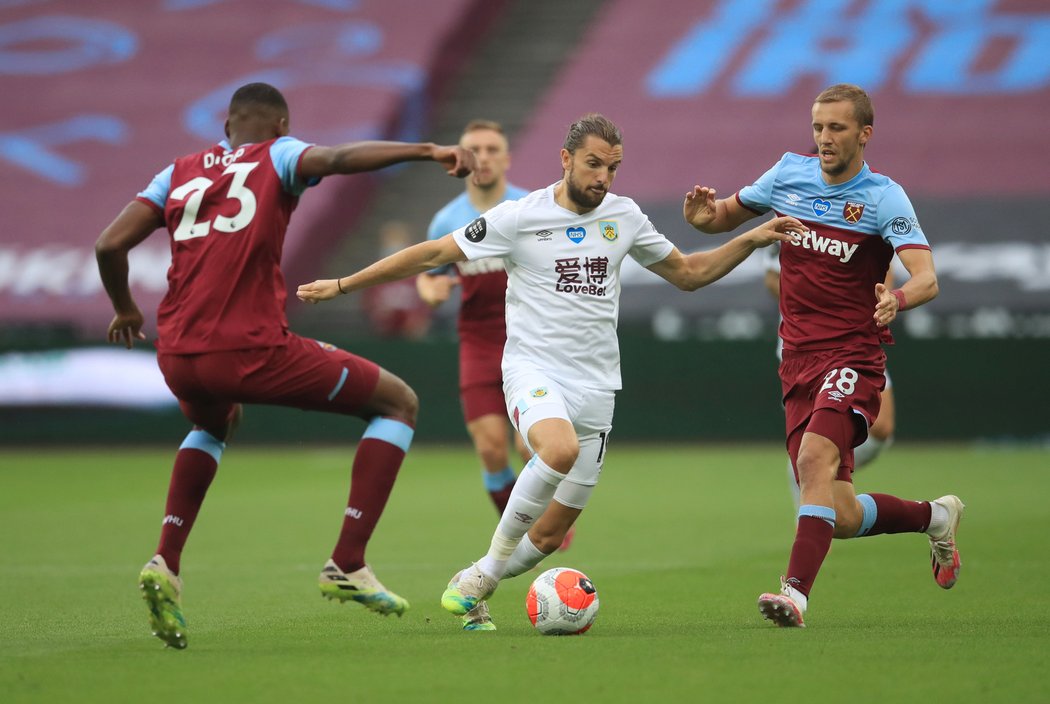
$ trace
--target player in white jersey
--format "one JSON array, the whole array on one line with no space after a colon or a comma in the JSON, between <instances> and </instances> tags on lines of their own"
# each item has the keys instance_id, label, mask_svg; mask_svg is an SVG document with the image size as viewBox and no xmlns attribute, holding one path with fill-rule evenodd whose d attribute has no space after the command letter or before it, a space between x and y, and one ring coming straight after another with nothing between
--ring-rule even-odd
<instances>
[{"instance_id":1,"label":"player in white jersey","mask_svg":"<svg viewBox=\"0 0 1050 704\"><path fill-rule=\"evenodd\" d=\"M628 256L682 290L694 290L723 277L756 249L780 241L790 241L803 227L795 217L777 217L713 250L684 255L657 230L632 200L608 192L623 158L622 133L609 119L592 113L572 124L560 153L563 179L520 200L503 203L445 237L410 247L346 278L316 281L299 287L298 298L312 303L380 283L410 276L452 262L500 256L505 261L509 279L507 294L507 341L503 359L504 388L509 416L534 454L522 470L485 556L454 576L442 597L443 608L463 617L465 630L493 629L484 600L494 591L500 579L526 572L555 550L588 501L599 476L612 423L614 397L621 384L617 328L621 263ZM701 206L693 190L686 198L685 209Z\"/></svg>"}]
</instances>

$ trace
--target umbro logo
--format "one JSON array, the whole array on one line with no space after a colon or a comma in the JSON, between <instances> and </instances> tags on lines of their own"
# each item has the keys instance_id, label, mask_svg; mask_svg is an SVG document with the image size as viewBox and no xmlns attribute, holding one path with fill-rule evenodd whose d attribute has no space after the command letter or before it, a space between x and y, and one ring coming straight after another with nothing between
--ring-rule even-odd
<instances>
[{"instance_id":1,"label":"umbro logo","mask_svg":"<svg viewBox=\"0 0 1050 704\"><path fill-rule=\"evenodd\" d=\"M516 511L514 512L515 518L519 521L523 523L531 523L534 519L533 517L525 513Z\"/></svg>"},{"instance_id":2,"label":"umbro logo","mask_svg":"<svg viewBox=\"0 0 1050 704\"><path fill-rule=\"evenodd\" d=\"M539 241L550 241L553 235L552 231L544 229L534 233Z\"/></svg>"}]
</instances>

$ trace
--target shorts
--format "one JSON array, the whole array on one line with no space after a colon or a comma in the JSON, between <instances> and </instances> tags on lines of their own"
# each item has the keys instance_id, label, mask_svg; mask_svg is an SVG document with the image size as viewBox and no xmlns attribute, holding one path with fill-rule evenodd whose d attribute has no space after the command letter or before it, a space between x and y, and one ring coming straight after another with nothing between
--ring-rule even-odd
<instances>
[{"instance_id":1,"label":"shorts","mask_svg":"<svg viewBox=\"0 0 1050 704\"><path fill-rule=\"evenodd\" d=\"M247 403L278 405L358 416L378 385L380 368L372 362L323 342L290 334L286 346L192 354L158 353L158 364L167 384L178 400L183 413L191 422L208 430L224 427L236 403Z\"/></svg>"},{"instance_id":2,"label":"shorts","mask_svg":"<svg viewBox=\"0 0 1050 704\"><path fill-rule=\"evenodd\" d=\"M842 459L837 478L848 482L853 468L853 448L866 440L868 428L877 417L881 406L881 393L885 386L885 353L878 347L808 352L786 351L780 366L788 452L795 465L804 432L813 432L828 438L838 446Z\"/></svg>"},{"instance_id":3,"label":"shorts","mask_svg":"<svg viewBox=\"0 0 1050 704\"><path fill-rule=\"evenodd\" d=\"M530 451L534 451L528 440L528 430L538 421L550 418L561 418L572 424L579 442L579 456L563 482L591 488L597 484L604 462L609 436L611 432L615 401L615 392L611 390L589 389L581 387L567 388L539 372L526 372L507 380L505 386L507 410L512 422L524 440ZM574 508L583 507L560 501Z\"/></svg>"},{"instance_id":4,"label":"shorts","mask_svg":"<svg viewBox=\"0 0 1050 704\"><path fill-rule=\"evenodd\" d=\"M480 384L460 389L460 399L465 421L469 423L485 415L503 415L506 411L506 405L501 381L492 383Z\"/></svg>"},{"instance_id":5,"label":"shorts","mask_svg":"<svg viewBox=\"0 0 1050 704\"><path fill-rule=\"evenodd\" d=\"M502 388L502 358L506 340L505 335L489 337L476 333L460 330L459 364L459 384L461 392L469 388L481 385L494 384Z\"/></svg>"}]
</instances>

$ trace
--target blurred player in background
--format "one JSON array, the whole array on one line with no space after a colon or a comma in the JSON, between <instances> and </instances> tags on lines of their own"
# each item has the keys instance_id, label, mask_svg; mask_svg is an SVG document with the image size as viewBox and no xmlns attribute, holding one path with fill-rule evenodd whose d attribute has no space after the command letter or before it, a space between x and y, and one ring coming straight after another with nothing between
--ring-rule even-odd
<instances>
[{"instance_id":1,"label":"blurred player in background","mask_svg":"<svg viewBox=\"0 0 1050 704\"><path fill-rule=\"evenodd\" d=\"M483 483L499 513L506 507L516 476L510 464L510 437L524 463L531 455L508 419L503 393L501 363L506 337L506 299L507 275L502 258L492 257L443 267L416 276L416 287L421 298L428 304L435 307L447 301L455 285L463 286L457 324L459 343L459 382L460 398L467 429L482 465ZM432 219L428 229L428 240L434 240L468 224L496 205L506 200L516 200L527 194L525 190L508 183L506 176L511 160L508 141L499 122L474 120L466 125L459 141L460 146L474 154L477 162L474 176L466 182L466 190L442 208Z\"/></svg>"},{"instance_id":2,"label":"blurred player in background","mask_svg":"<svg viewBox=\"0 0 1050 704\"><path fill-rule=\"evenodd\" d=\"M881 403L877 418L868 431L868 435L862 444L854 448L854 469L859 470L874 461L892 442L895 426L895 406L892 380L887 369L885 373L886 382L885 387L881 393ZM766 267L764 277L764 284L772 296L779 301L780 291L780 263L779 259L780 247L776 244L766 249ZM789 458L787 465L789 483L796 509L799 505L799 488L795 474L793 464ZM778 335L776 349L777 360L782 361L783 340ZM893 288L893 275L891 267L884 282L887 288Z\"/></svg>"},{"instance_id":3,"label":"blurred player in background","mask_svg":"<svg viewBox=\"0 0 1050 704\"><path fill-rule=\"evenodd\" d=\"M833 537L848 538L885 533L928 533L935 581L943 588L953 587L961 565L954 539L964 505L954 494L930 502L909 501L883 494L855 494L851 476L855 461L853 448L862 443L879 412L886 357L880 345L893 343L887 327L901 310L923 304L936 296L938 289L932 254L904 189L885 176L872 172L864 161L864 148L873 133L873 109L868 95L855 85L837 84L818 94L812 109L812 131L818 154L807 156L789 153L754 183L729 198L717 199L714 189L696 186L692 195L705 205L683 214L695 228L708 233L726 232L768 211L797 216L809 228L795 241L780 247L780 334L784 347L780 372L785 407L787 446L801 490L796 537L780 593L759 596L760 613L780 626L803 626L810 591ZM889 289L884 283L894 251L911 276L900 289Z\"/></svg>"},{"instance_id":4,"label":"blurred player in background","mask_svg":"<svg viewBox=\"0 0 1050 704\"><path fill-rule=\"evenodd\" d=\"M617 329L621 263L628 256L683 290L695 290L724 276L758 247L791 238L783 231L803 231L795 218L774 219L716 249L684 255L661 235L633 201L608 192L624 155L620 130L604 116L590 113L571 125L560 153L563 179L516 201L506 201L451 234L416 245L340 280L322 280L300 286L297 295L306 302L316 302L455 262L496 256L505 260L509 279L507 294L507 341L502 360L506 407L533 454L518 477L485 556L453 577L440 601L445 609L462 617L465 630L494 630L485 601L503 578L525 573L557 549L588 501L600 476L612 423L615 393L621 386Z\"/></svg>"},{"instance_id":5,"label":"blurred player in background","mask_svg":"<svg viewBox=\"0 0 1050 704\"><path fill-rule=\"evenodd\" d=\"M176 454L157 553L139 575L154 634L172 647L186 648L186 628L181 606L180 556L231 433L240 419L243 403L264 403L357 416L369 423L354 456L350 495L338 541L318 580L323 595L342 601L353 600L381 614L404 613L408 602L381 585L365 562L365 548L383 510L414 432L418 403L415 393L402 380L371 362L328 344L290 334L285 315L286 287L279 265L287 224L301 194L325 176L369 171L405 161L435 160L451 175L463 177L473 169L474 157L462 148L392 142L359 142L332 147L312 146L289 136L289 109L281 92L266 83L242 85L232 96L225 128L226 140L204 151L178 158L126 207L98 238L96 252L101 277L116 314L108 329L108 340L131 348L135 340L144 340L143 316L132 297L128 281L128 252L161 226L171 234L172 263L168 273L169 289L158 310L158 365L193 428Z\"/></svg>"}]
</instances>

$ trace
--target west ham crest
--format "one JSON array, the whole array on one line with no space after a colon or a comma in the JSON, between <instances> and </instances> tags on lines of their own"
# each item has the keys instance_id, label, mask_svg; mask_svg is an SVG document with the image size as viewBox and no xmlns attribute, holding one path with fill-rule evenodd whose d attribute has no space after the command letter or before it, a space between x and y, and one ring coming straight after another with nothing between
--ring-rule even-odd
<instances>
[{"instance_id":1,"label":"west ham crest","mask_svg":"<svg viewBox=\"0 0 1050 704\"><path fill-rule=\"evenodd\" d=\"M865 204L847 200L843 209L843 217L846 222L853 224L859 222L862 216L865 206Z\"/></svg>"}]
</instances>

